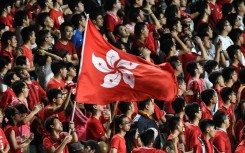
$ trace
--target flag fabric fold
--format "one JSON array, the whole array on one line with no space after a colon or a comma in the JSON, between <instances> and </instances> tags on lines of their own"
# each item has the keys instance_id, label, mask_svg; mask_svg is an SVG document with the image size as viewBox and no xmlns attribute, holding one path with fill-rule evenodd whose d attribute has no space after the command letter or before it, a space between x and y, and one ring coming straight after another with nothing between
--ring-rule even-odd
<instances>
[{"instance_id":1,"label":"flag fabric fold","mask_svg":"<svg viewBox=\"0 0 245 153\"><path fill-rule=\"evenodd\" d=\"M152 98L160 100L170 101L174 100L177 93L178 87L173 68L172 68L168 62L161 65L155 65L141 58L124 52L116 48L107 42L89 19L88 19L84 37L83 50L81 54L81 60L79 76L78 75L77 90L75 100L80 103L99 104L106 104L117 101L140 101L148 98Z\"/></svg>"}]
</instances>

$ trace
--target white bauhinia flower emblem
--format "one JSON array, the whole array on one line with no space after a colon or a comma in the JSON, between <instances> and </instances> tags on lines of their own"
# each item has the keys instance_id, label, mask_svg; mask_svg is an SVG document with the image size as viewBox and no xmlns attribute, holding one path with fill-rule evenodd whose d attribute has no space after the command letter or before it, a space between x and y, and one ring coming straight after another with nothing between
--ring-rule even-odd
<instances>
[{"instance_id":1,"label":"white bauhinia flower emblem","mask_svg":"<svg viewBox=\"0 0 245 153\"><path fill-rule=\"evenodd\" d=\"M121 79L122 78L124 82L130 86L132 88L134 88L135 84L135 79L133 73L130 71L129 70L135 69L139 64L131 62L126 60L120 59L119 55L116 51L112 50L109 50L106 55L106 61L103 59L94 55L94 52L92 55L92 62L96 68L98 70L104 73L109 73L104 78L104 83L100 85L106 88L112 88L116 86L120 83ZM107 65L107 63L110 67L110 69Z\"/></svg>"}]
</instances>

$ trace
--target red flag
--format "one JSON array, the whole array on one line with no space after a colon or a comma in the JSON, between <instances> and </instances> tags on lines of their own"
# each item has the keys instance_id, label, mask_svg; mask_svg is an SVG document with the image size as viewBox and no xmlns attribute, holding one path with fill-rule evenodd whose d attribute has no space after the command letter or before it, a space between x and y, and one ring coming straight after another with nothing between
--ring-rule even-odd
<instances>
[{"instance_id":1,"label":"red flag","mask_svg":"<svg viewBox=\"0 0 245 153\"><path fill-rule=\"evenodd\" d=\"M177 93L178 87L173 68L167 63L160 66L157 66L143 59L124 52L116 48L107 42L99 32L90 20L88 20L87 28L85 32L85 37L84 48L81 57L80 73L78 78L77 89L75 100L80 103L101 104L107 104L116 101L140 101L150 97L155 99L169 101L174 100Z\"/></svg>"}]
</instances>

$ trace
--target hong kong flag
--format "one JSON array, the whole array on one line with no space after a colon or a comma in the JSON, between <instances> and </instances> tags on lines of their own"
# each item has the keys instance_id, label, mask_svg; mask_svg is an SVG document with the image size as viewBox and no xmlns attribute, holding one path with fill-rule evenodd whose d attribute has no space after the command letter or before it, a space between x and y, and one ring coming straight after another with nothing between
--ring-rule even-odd
<instances>
[{"instance_id":1,"label":"hong kong flag","mask_svg":"<svg viewBox=\"0 0 245 153\"><path fill-rule=\"evenodd\" d=\"M81 60L79 76L78 75L77 90L75 100L80 103L99 104L106 104L117 101L140 101L148 98L152 98L160 100L170 101L174 100L177 93L178 87L174 71L170 65L166 63L159 66L153 64L141 58L124 52L116 48L107 42L89 19L87 22L87 29L85 30L83 50L81 54Z\"/></svg>"}]
</instances>

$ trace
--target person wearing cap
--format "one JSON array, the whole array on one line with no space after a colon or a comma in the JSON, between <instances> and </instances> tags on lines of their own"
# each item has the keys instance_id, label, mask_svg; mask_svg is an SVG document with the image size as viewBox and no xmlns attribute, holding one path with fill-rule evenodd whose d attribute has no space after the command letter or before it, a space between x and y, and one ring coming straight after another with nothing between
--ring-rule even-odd
<instances>
[{"instance_id":1,"label":"person wearing cap","mask_svg":"<svg viewBox=\"0 0 245 153\"><path fill-rule=\"evenodd\" d=\"M124 137L126 133L126 132L130 130L130 127L131 123L129 119L126 115L119 115L115 120L114 124L115 134L112 138L110 144L110 153L126 153L126 143Z\"/></svg>"},{"instance_id":2,"label":"person wearing cap","mask_svg":"<svg viewBox=\"0 0 245 153\"><path fill-rule=\"evenodd\" d=\"M63 131L63 127L62 124L57 117L53 116L51 117L49 117L45 122L45 127L47 131L51 134L45 137L44 136L43 143L46 151L49 152L55 153L56 152L69 153L69 151L67 145L67 144L72 143L74 143L78 141L77 135L74 127L74 123L72 122L70 122L70 127L71 135L65 132L61 132Z\"/></svg>"}]
</instances>

